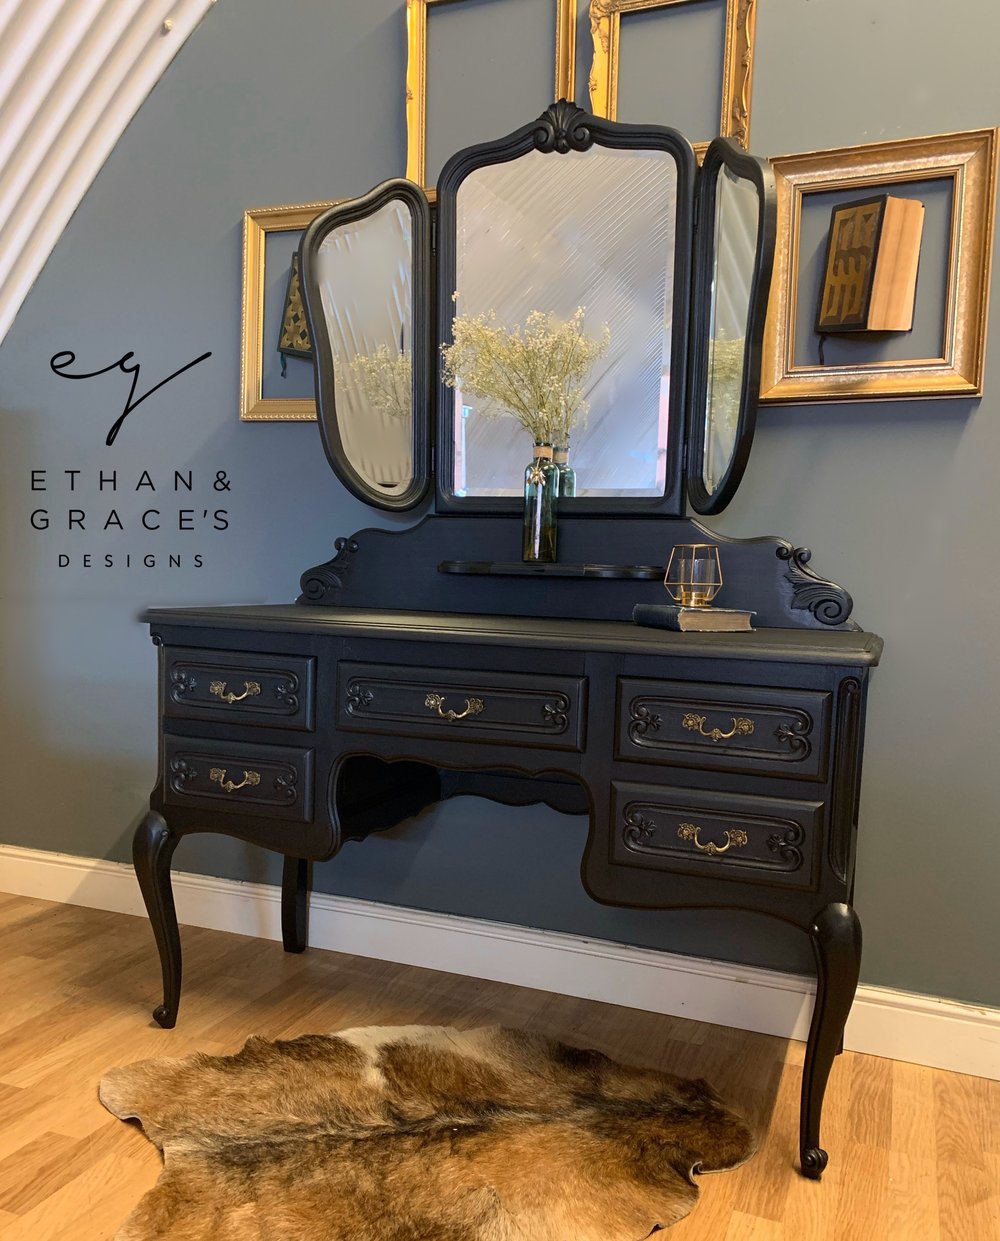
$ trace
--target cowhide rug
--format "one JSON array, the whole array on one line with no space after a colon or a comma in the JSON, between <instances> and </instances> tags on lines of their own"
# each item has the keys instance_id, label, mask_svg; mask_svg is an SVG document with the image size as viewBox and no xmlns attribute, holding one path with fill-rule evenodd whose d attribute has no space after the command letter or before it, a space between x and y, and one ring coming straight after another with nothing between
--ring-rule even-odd
<instances>
[{"instance_id":1,"label":"cowhide rug","mask_svg":"<svg viewBox=\"0 0 1000 1241\"><path fill-rule=\"evenodd\" d=\"M535 1035L496 1027L466 1031L429 1027L388 1027L272 1042L254 1036L233 1056L149 1060L111 1071L100 1083L100 1100L120 1119L136 1118L164 1156L164 1171L116 1236L116 1241L553 1241L640 1241L688 1214L699 1196L693 1174L736 1167L754 1153L755 1141L744 1120L726 1108L706 1083L622 1065L595 1051L581 1050Z\"/></svg>"}]
</instances>

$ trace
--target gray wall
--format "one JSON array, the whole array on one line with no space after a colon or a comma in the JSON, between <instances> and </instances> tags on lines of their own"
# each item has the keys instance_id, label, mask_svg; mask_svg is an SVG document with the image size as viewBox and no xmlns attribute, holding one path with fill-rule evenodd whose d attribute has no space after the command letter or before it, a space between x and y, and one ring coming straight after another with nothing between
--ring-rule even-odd
<instances>
[{"instance_id":1,"label":"gray wall","mask_svg":"<svg viewBox=\"0 0 1000 1241\"><path fill-rule=\"evenodd\" d=\"M247 0L213 9L146 102L72 220L0 351L0 724L3 800L0 840L21 846L126 860L132 827L154 780L155 656L135 615L146 604L289 600L301 569L324 558L335 536L383 523L345 493L326 466L314 426L238 423L240 223L244 207L353 195L404 169L405 143L400 96L405 57L403 0L341 0L336 6ZM866 931L865 981L1000 1005L994 949L1000 934L992 770L999 669L994 635L1000 600L995 573L1000 380L991 365L983 403L956 401L765 410L746 483L718 528L732 534L782 533L814 548L816 567L853 590L860 620L887 640L871 698L857 900ZM986 125L1000 120L993 84L997 17L987 0L941 5L931 0L766 0L759 8L752 147L769 155ZM318 869L317 886L330 892L488 917L785 968L807 968L806 947L793 932L733 915L628 913L596 907L584 897L576 874L586 830L580 819L459 799ZM50 374L49 356L73 348L83 369L98 369L132 349L142 364L141 391L208 348L214 356L134 411L111 450L103 442L128 387L120 373L74 384ZM274 862L230 841L185 840L177 867L241 878L275 878ZM157 567L82 568L83 553L158 557ZM173 468L196 472L193 498L169 491ZM145 534L137 519L156 500L165 528ZM197 531L168 530L180 507L197 510ZM200 513L227 507L230 529L212 533ZM43 506L54 514L50 530L32 531L28 514ZM69 506L88 512L86 532L64 529ZM118 470L119 492L99 492L97 470ZM46 468L50 491L31 493L30 470ZM59 479L63 469L82 470L74 496ZM145 468L159 485L156 494L134 490ZM100 530L112 506L129 528ZM229 494L212 490L218 470L233 481ZM165 565L170 552L185 556L182 569Z\"/></svg>"}]
</instances>

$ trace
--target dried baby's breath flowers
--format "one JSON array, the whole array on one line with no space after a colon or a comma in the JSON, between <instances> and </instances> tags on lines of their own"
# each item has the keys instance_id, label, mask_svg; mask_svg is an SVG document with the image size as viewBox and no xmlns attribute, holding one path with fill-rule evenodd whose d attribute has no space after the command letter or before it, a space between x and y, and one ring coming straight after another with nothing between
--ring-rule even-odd
<instances>
[{"instance_id":1,"label":"dried baby's breath flowers","mask_svg":"<svg viewBox=\"0 0 1000 1241\"><path fill-rule=\"evenodd\" d=\"M570 319L562 322L554 315L535 310L529 314L523 327L509 328L498 322L495 310L473 318L459 314L453 321L453 344L442 347L446 382L485 402L478 411L486 416L511 415L539 442L566 444L575 423L585 414L584 385L591 368L609 347L611 330L605 324L598 338L583 334L584 307L579 307Z\"/></svg>"},{"instance_id":2,"label":"dried baby's breath flowers","mask_svg":"<svg viewBox=\"0 0 1000 1241\"><path fill-rule=\"evenodd\" d=\"M358 354L349 361L350 369L369 406L393 418L410 417L412 410L412 360L409 352L381 345L368 354Z\"/></svg>"}]
</instances>

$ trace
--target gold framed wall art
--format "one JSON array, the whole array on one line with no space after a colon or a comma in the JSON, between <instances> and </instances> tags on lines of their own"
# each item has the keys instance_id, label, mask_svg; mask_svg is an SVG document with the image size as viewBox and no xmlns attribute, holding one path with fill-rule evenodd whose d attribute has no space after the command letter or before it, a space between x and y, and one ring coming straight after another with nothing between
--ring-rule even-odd
<instances>
[{"instance_id":1,"label":"gold framed wall art","mask_svg":"<svg viewBox=\"0 0 1000 1241\"><path fill-rule=\"evenodd\" d=\"M241 392L240 417L244 420L305 421L317 418L311 361L293 357L283 378L280 373L282 360L279 349L292 254L297 247L302 234L314 217L335 201L250 209L244 213L243 240L241 365Z\"/></svg>"},{"instance_id":2,"label":"gold framed wall art","mask_svg":"<svg viewBox=\"0 0 1000 1241\"><path fill-rule=\"evenodd\" d=\"M432 6L461 4L463 0L406 0L408 54L406 80L407 178L422 186L426 186L427 154L428 11ZM549 0L555 8L555 67L553 96L539 105L538 112L559 97L574 100L575 86L576 31L577 9L576 0Z\"/></svg>"},{"instance_id":3,"label":"gold framed wall art","mask_svg":"<svg viewBox=\"0 0 1000 1241\"><path fill-rule=\"evenodd\" d=\"M756 0L725 0L725 35L722 53L722 94L718 135L733 138L746 149L749 137L756 9ZM696 0L590 0L590 20L594 51L589 86L592 113L612 120L617 119L620 64L620 28L622 15L668 8L692 3ZM709 134L694 144L701 154L714 134Z\"/></svg>"},{"instance_id":4,"label":"gold framed wall art","mask_svg":"<svg viewBox=\"0 0 1000 1241\"><path fill-rule=\"evenodd\" d=\"M997 176L997 130L992 128L773 158L778 200L778 237L762 357L761 401L771 403L976 396L982 393ZM920 200L925 209L912 329L904 332L824 336L816 331L815 319L831 212L842 200L883 193Z\"/></svg>"}]
</instances>

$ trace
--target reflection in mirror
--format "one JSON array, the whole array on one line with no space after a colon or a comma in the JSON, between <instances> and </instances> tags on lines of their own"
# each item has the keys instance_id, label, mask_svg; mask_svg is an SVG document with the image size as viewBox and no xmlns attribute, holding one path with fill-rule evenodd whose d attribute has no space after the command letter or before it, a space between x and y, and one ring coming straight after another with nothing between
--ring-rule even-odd
<instances>
[{"instance_id":1,"label":"reflection in mirror","mask_svg":"<svg viewBox=\"0 0 1000 1241\"><path fill-rule=\"evenodd\" d=\"M343 456L365 484L390 497L406 490L413 478L413 242L412 216L406 204L394 198L365 218L337 225L320 242L312 259L312 278L332 356L335 421Z\"/></svg>"},{"instance_id":2,"label":"reflection in mirror","mask_svg":"<svg viewBox=\"0 0 1000 1241\"><path fill-rule=\"evenodd\" d=\"M594 147L554 156L535 149L511 161L474 168L459 184L455 208L455 314L470 319L489 315L508 330L523 329L535 312L566 324L581 310L581 333L600 341L608 328L610 344L590 369L583 394L585 408L571 431L569 451L578 497L658 497L664 495L667 464L675 232L678 173L675 156L663 150ZM456 496L520 496L526 463L531 459L532 435L515 421L481 405L458 384L450 394L454 441L451 489Z\"/></svg>"},{"instance_id":3,"label":"reflection in mirror","mask_svg":"<svg viewBox=\"0 0 1000 1241\"><path fill-rule=\"evenodd\" d=\"M740 413L751 298L759 238L760 195L756 184L722 165L718 172L714 237L714 267L711 283L703 464L704 488L711 496L725 477L735 454Z\"/></svg>"}]
</instances>

